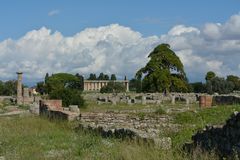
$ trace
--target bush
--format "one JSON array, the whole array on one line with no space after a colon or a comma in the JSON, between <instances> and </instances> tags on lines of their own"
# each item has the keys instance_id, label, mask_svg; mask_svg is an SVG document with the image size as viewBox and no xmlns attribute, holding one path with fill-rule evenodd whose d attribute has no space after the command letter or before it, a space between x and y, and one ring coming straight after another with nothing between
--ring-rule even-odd
<instances>
[{"instance_id":1,"label":"bush","mask_svg":"<svg viewBox=\"0 0 240 160\"><path fill-rule=\"evenodd\" d=\"M161 108L156 109L155 114L160 115L166 114L166 111L160 107Z\"/></svg>"},{"instance_id":2,"label":"bush","mask_svg":"<svg viewBox=\"0 0 240 160\"><path fill-rule=\"evenodd\" d=\"M126 91L126 87L121 83L117 82L112 82L108 83L108 85L101 88L100 92L103 93L117 93L124 92Z\"/></svg>"},{"instance_id":3,"label":"bush","mask_svg":"<svg viewBox=\"0 0 240 160\"><path fill-rule=\"evenodd\" d=\"M50 91L49 98L52 99L62 99L62 102L64 107L68 107L70 105L78 105L79 107L83 107L84 105L84 100L82 96L81 97L81 92L78 90L66 88L59 88L61 89L56 89L51 92Z\"/></svg>"}]
</instances>

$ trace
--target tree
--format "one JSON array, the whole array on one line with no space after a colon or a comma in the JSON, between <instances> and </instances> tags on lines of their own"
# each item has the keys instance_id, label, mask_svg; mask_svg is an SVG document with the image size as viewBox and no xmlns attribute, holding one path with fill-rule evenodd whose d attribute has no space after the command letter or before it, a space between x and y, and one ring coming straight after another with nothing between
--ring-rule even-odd
<instances>
[{"instance_id":1,"label":"tree","mask_svg":"<svg viewBox=\"0 0 240 160\"><path fill-rule=\"evenodd\" d=\"M100 73L97 79L100 80L104 80L105 75L103 74L105 73Z\"/></svg>"},{"instance_id":2,"label":"tree","mask_svg":"<svg viewBox=\"0 0 240 160\"><path fill-rule=\"evenodd\" d=\"M232 82L234 85L234 90L240 90L240 80L238 76L230 75L228 75L226 80L229 82Z\"/></svg>"},{"instance_id":3,"label":"tree","mask_svg":"<svg viewBox=\"0 0 240 160\"><path fill-rule=\"evenodd\" d=\"M52 90L56 90L62 88L76 89L80 90L81 84L80 79L77 77L71 74L65 73L56 73L58 74L53 74L53 75L49 77L47 83L46 83L48 90L49 94Z\"/></svg>"},{"instance_id":4,"label":"tree","mask_svg":"<svg viewBox=\"0 0 240 160\"><path fill-rule=\"evenodd\" d=\"M47 93L46 90L45 83L43 82L38 82L36 87L36 91L42 95L45 93Z\"/></svg>"},{"instance_id":5,"label":"tree","mask_svg":"<svg viewBox=\"0 0 240 160\"><path fill-rule=\"evenodd\" d=\"M62 102L64 107L68 107L70 105L78 105L78 107L83 107L84 105L84 100L81 95L81 92L79 90L66 88L58 88L60 89L53 90L49 95L50 99L62 99Z\"/></svg>"},{"instance_id":6,"label":"tree","mask_svg":"<svg viewBox=\"0 0 240 160\"><path fill-rule=\"evenodd\" d=\"M83 77L78 74L76 76L71 74L65 73L56 73L58 74L54 74L48 78L47 82L43 88L43 89L46 88L48 89L49 97L51 99L62 99L63 106L67 107L72 104L73 105L83 106L84 102L84 101L81 95L81 91L82 83L80 78ZM39 82L40 89L42 84L40 83Z\"/></svg>"},{"instance_id":7,"label":"tree","mask_svg":"<svg viewBox=\"0 0 240 160\"><path fill-rule=\"evenodd\" d=\"M49 74L47 72L45 76L45 81L44 81L46 84L49 77Z\"/></svg>"},{"instance_id":8,"label":"tree","mask_svg":"<svg viewBox=\"0 0 240 160\"><path fill-rule=\"evenodd\" d=\"M131 79L129 82L129 90L132 91L139 93L142 91L142 84L141 80L137 79L133 78L135 79Z\"/></svg>"},{"instance_id":9,"label":"tree","mask_svg":"<svg viewBox=\"0 0 240 160\"><path fill-rule=\"evenodd\" d=\"M97 80L96 75L96 74L91 73L88 79L89 80Z\"/></svg>"},{"instance_id":10,"label":"tree","mask_svg":"<svg viewBox=\"0 0 240 160\"><path fill-rule=\"evenodd\" d=\"M109 82L107 85L101 88L100 93L119 93L124 92L126 91L126 87L121 83L117 82Z\"/></svg>"},{"instance_id":11,"label":"tree","mask_svg":"<svg viewBox=\"0 0 240 160\"><path fill-rule=\"evenodd\" d=\"M117 80L116 75L115 74L111 74L111 76L110 80L114 81Z\"/></svg>"},{"instance_id":12,"label":"tree","mask_svg":"<svg viewBox=\"0 0 240 160\"><path fill-rule=\"evenodd\" d=\"M2 95L11 96L12 95L16 95L17 93L17 81L15 80L8 80L10 81L6 81L3 86L3 88Z\"/></svg>"},{"instance_id":13,"label":"tree","mask_svg":"<svg viewBox=\"0 0 240 160\"><path fill-rule=\"evenodd\" d=\"M205 77L206 82L207 81L212 79L216 77L216 75L213 71L209 71L209 73L208 71Z\"/></svg>"},{"instance_id":14,"label":"tree","mask_svg":"<svg viewBox=\"0 0 240 160\"><path fill-rule=\"evenodd\" d=\"M206 92L206 85L201 82L194 82L196 83L191 83L190 86L192 87L192 91L195 93L202 93Z\"/></svg>"},{"instance_id":15,"label":"tree","mask_svg":"<svg viewBox=\"0 0 240 160\"><path fill-rule=\"evenodd\" d=\"M79 84L81 86L77 87L82 91L84 90L84 77L78 73L75 75L79 80L80 81Z\"/></svg>"},{"instance_id":16,"label":"tree","mask_svg":"<svg viewBox=\"0 0 240 160\"><path fill-rule=\"evenodd\" d=\"M143 91L153 92L157 92L170 91L170 89L172 89L171 91L177 90L178 91L187 91L188 87L186 74L185 74L183 65L178 56L170 49L170 45L168 44L160 44L150 53L148 57L150 58L149 62L146 65L146 66L137 71L136 76L134 76L138 79L141 79L144 74L145 76L143 79Z\"/></svg>"},{"instance_id":17,"label":"tree","mask_svg":"<svg viewBox=\"0 0 240 160\"><path fill-rule=\"evenodd\" d=\"M206 86L207 93L211 94L216 93L223 94L227 94L232 92L234 88L234 84L231 82L227 81L223 78L219 77L216 77L212 78L213 79L207 81Z\"/></svg>"},{"instance_id":18,"label":"tree","mask_svg":"<svg viewBox=\"0 0 240 160\"><path fill-rule=\"evenodd\" d=\"M107 74L105 75L104 76L104 80L109 80L109 76Z\"/></svg>"}]
</instances>

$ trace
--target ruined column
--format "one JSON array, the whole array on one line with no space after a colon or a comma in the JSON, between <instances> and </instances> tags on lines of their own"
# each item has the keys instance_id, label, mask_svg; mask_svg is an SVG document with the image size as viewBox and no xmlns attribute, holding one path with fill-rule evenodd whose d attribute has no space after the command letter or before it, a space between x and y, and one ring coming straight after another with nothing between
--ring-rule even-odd
<instances>
[{"instance_id":1,"label":"ruined column","mask_svg":"<svg viewBox=\"0 0 240 160\"><path fill-rule=\"evenodd\" d=\"M142 104L145 105L146 105L146 98L143 94L142 96Z\"/></svg>"},{"instance_id":2,"label":"ruined column","mask_svg":"<svg viewBox=\"0 0 240 160\"><path fill-rule=\"evenodd\" d=\"M126 92L130 91L129 90L129 82L126 80L125 79L124 84L126 88Z\"/></svg>"},{"instance_id":3,"label":"ruined column","mask_svg":"<svg viewBox=\"0 0 240 160\"><path fill-rule=\"evenodd\" d=\"M17 84L17 104L20 105L23 103L22 87L22 74L24 73L20 72L17 72L17 79L18 77Z\"/></svg>"},{"instance_id":4,"label":"ruined column","mask_svg":"<svg viewBox=\"0 0 240 160\"><path fill-rule=\"evenodd\" d=\"M171 104L173 104L174 106L175 102L175 95L172 95L171 98Z\"/></svg>"}]
</instances>

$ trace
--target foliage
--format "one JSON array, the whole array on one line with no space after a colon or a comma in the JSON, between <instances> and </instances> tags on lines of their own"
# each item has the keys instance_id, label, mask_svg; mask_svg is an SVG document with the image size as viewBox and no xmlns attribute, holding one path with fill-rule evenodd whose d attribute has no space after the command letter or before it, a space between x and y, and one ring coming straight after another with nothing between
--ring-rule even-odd
<instances>
[{"instance_id":1,"label":"foliage","mask_svg":"<svg viewBox=\"0 0 240 160\"><path fill-rule=\"evenodd\" d=\"M240 90L240 80L238 76L232 75L228 75L226 80L229 82L232 82L234 85L234 90Z\"/></svg>"},{"instance_id":2,"label":"foliage","mask_svg":"<svg viewBox=\"0 0 240 160\"><path fill-rule=\"evenodd\" d=\"M4 82L0 81L0 95L9 96L18 94L17 93L17 81L13 80L11 80Z\"/></svg>"},{"instance_id":3,"label":"foliage","mask_svg":"<svg viewBox=\"0 0 240 160\"><path fill-rule=\"evenodd\" d=\"M206 90L208 94L218 93L221 94L227 94L232 92L234 88L234 83L230 81L226 81L224 78L216 77L215 78L211 78L213 79L207 81L206 86Z\"/></svg>"},{"instance_id":4,"label":"foliage","mask_svg":"<svg viewBox=\"0 0 240 160\"><path fill-rule=\"evenodd\" d=\"M47 93L46 87L44 82L38 82L36 86L36 91L42 95L45 93Z\"/></svg>"},{"instance_id":5,"label":"foliage","mask_svg":"<svg viewBox=\"0 0 240 160\"><path fill-rule=\"evenodd\" d=\"M213 71L209 71L209 73L208 71L205 77L206 82L207 81L212 79L216 77L216 75Z\"/></svg>"},{"instance_id":6,"label":"foliage","mask_svg":"<svg viewBox=\"0 0 240 160\"><path fill-rule=\"evenodd\" d=\"M138 116L140 120L144 120L146 116L146 113L142 112L138 112L137 115Z\"/></svg>"},{"instance_id":7,"label":"foliage","mask_svg":"<svg viewBox=\"0 0 240 160\"><path fill-rule=\"evenodd\" d=\"M149 62L147 63L145 67L141 68L136 74L136 79L141 79L144 74L145 76L143 79L143 91L153 92L157 92L170 91L182 91L186 92L188 88L187 84L187 80L183 65L178 56L170 49L170 45L166 44L160 44L150 53L148 57L150 58Z\"/></svg>"},{"instance_id":8,"label":"foliage","mask_svg":"<svg viewBox=\"0 0 240 160\"><path fill-rule=\"evenodd\" d=\"M109 80L109 76L107 74L101 73L100 73L97 79L98 80Z\"/></svg>"},{"instance_id":9,"label":"foliage","mask_svg":"<svg viewBox=\"0 0 240 160\"><path fill-rule=\"evenodd\" d=\"M191 136L199 130L200 130L208 124L212 125L217 124L223 124L235 110L240 110L240 106L220 106L214 108L199 110L196 112L187 112L175 113L173 121L179 125L180 123L178 132L170 132L166 133L167 131L163 129L164 135L172 138L172 148L168 150L164 150L158 149L150 144L142 143L144 142L124 141L118 140L111 138L102 138L101 136L86 132L76 129L74 124L65 122L61 122L49 121L46 119L34 116L3 118L5 117L0 118L0 137L1 141L0 148L0 155L6 159L32 159L37 160L44 159L48 160L55 159L61 160L66 159L94 159L98 160L103 159L107 159L111 160L118 159L130 160L134 159L141 160L156 160L160 159L167 160L179 160L194 159L203 160L220 159L215 155L209 154L206 152L200 152L194 151L193 155L186 155L182 149L182 144L188 141L191 141ZM145 116L143 113L141 117Z\"/></svg>"},{"instance_id":10,"label":"foliage","mask_svg":"<svg viewBox=\"0 0 240 160\"><path fill-rule=\"evenodd\" d=\"M121 83L117 82L109 82L107 85L102 87L100 91L100 93L119 93L124 92L126 91L126 87Z\"/></svg>"},{"instance_id":11,"label":"foliage","mask_svg":"<svg viewBox=\"0 0 240 160\"><path fill-rule=\"evenodd\" d=\"M71 74L65 73L56 73L58 74L53 74L53 75L49 77L46 84L48 92L49 94L52 91L65 88L74 89L79 89L79 91L81 87L81 83L79 78Z\"/></svg>"},{"instance_id":12,"label":"foliage","mask_svg":"<svg viewBox=\"0 0 240 160\"><path fill-rule=\"evenodd\" d=\"M96 74L91 73L89 76L88 80L97 80Z\"/></svg>"},{"instance_id":13,"label":"foliage","mask_svg":"<svg viewBox=\"0 0 240 160\"><path fill-rule=\"evenodd\" d=\"M79 80L80 82L79 81L80 85L79 89L82 91L84 90L84 77L78 73L75 75Z\"/></svg>"},{"instance_id":14,"label":"foliage","mask_svg":"<svg viewBox=\"0 0 240 160\"><path fill-rule=\"evenodd\" d=\"M206 92L206 85L201 82L194 82L196 83L191 83L190 85L192 89L193 92L196 93L202 93Z\"/></svg>"},{"instance_id":15,"label":"foliage","mask_svg":"<svg viewBox=\"0 0 240 160\"><path fill-rule=\"evenodd\" d=\"M78 105L79 107L83 107L84 105L84 100L81 95L81 92L79 90L67 88L58 88L60 89L56 89L50 92L49 97L51 99L62 99L62 102L64 107L68 107L70 105Z\"/></svg>"},{"instance_id":16,"label":"foliage","mask_svg":"<svg viewBox=\"0 0 240 160\"><path fill-rule=\"evenodd\" d=\"M110 80L114 81L117 80L116 75L115 74L111 74L111 76Z\"/></svg>"},{"instance_id":17,"label":"foliage","mask_svg":"<svg viewBox=\"0 0 240 160\"><path fill-rule=\"evenodd\" d=\"M160 108L156 109L155 114L160 115L166 114L166 112L162 107L158 107Z\"/></svg>"},{"instance_id":18,"label":"foliage","mask_svg":"<svg viewBox=\"0 0 240 160\"><path fill-rule=\"evenodd\" d=\"M132 91L139 93L142 91L142 84L141 80L137 79L133 78L135 79L131 79L129 82L129 90Z\"/></svg>"},{"instance_id":19,"label":"foliage","mask_svg":"<svg viewBox=\"0 0 240 160\"><path fill-rule=\"evenodd\" d=\"M50 99L62 99L63 105L63 106L67 107L70 105L77 105L82 107L84 105L84 101L81 95L81 91L83 90L83 78L81 75L77 74L75 76L71 74L65 73L58 73L50 76L45 75L47 76L45 78L45 82L46 83L42 82L37 83L37 85L36 90L41 94L48 94Z\"/></svg>"}]
</instances>

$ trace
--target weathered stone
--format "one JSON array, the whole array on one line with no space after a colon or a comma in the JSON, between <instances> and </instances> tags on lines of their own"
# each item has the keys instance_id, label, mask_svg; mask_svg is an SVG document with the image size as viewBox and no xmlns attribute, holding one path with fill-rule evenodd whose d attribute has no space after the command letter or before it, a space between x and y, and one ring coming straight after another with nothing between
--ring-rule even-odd
<instances>
[{"instance_id":1,"label":"weathered stone","mask_svg":"<svg viewBox=\"0 0 240 160\"><path fill-rule=\"evenodd\" d=\"M171 149L172 143L171 138L169 137L165 137L161 138L154 138L154 143L157 148L165 149L166 150Z\"/></svg>"},{"instance_id":2,"label":"weathered stone","mask_svg":"<svg viewBox=\"0 0 240 160\"><path fill-rule=\"evenodd\" d=\"M239 127L240 117L240 113L236 114L237 113L234 113L224 126L207 126L204 130L199 132L192 137L193 141L193 143L191 144L187 144L183 147L187 150L190 151L197 147L199 147L209 152L213 150L221 157L226 157L232 156L236 154L240 155L239 149L238 148L238 144L240 144L240 131Z\"/></svg>"},{"instance_id":3,"label":"weathered stone","mask_svg":"<svg viewBox=\"0 0 240 160\"><path fill-rule=\"evenodd\" d=\"M78 105L69 105L69 109L71 112L80 113L80 109L79 109Z\"/></svg>"},{"instance_id":4,"label":"weathered stone","mask_svg":"<svg viewBox=\"0 0 240 160\"><path fill-rule=\"evenodd\" d=\"M142 99L142 104L145 105L146 105L146 98L143 94Z\"/></svg>"},{"instance_id":5,"label":"weathered stone","mask_svg":"<svg viewBox=\"0 0 240 160\"><path fill-rule=\"evenodd\" d=\"M175 102L175 95L172 95L171 98L171 104L173 104L174 106Z\"/></svg>"}]
</instances>

